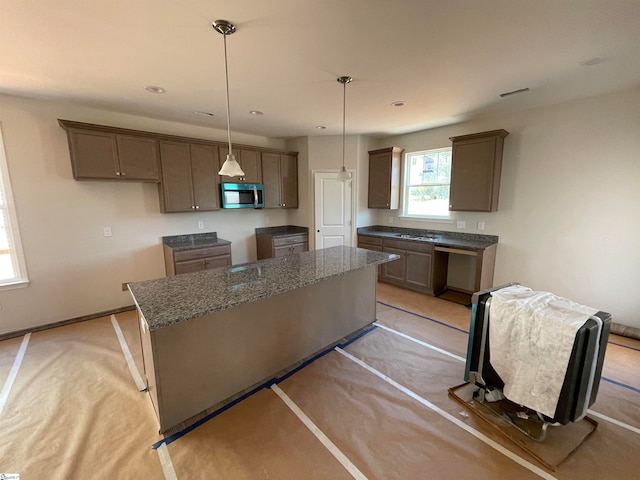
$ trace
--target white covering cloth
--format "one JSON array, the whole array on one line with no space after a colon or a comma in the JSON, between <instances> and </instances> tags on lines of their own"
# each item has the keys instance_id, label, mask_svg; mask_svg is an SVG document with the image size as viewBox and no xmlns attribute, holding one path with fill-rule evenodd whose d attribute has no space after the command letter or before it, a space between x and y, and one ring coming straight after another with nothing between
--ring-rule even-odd
<instances>
[{"instance_id":1,"label":"white covering cloth","mask_svg":"<svg viewBox=\"0 0 640 480\"><path fill-rule=\"evenodd\" d=\"M503 394L510 400L518 404L523 405L553 418L555 413L576 334L582 325L598 310L546 292L537 292L523 286L515 285L492 292L489 326L490 362L505 384Z\"/></svg>"}]
</instances>

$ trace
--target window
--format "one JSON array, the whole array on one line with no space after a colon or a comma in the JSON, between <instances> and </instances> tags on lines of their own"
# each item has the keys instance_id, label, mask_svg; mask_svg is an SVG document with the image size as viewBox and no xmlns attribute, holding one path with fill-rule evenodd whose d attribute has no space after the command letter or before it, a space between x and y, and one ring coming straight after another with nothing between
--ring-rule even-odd
<instances>
[{"instance_id":1,"label":"window","mask_svg":"<svg viewBox=\"0 0 640 480\"><path fill-rule=\"evenodd\" d=\"M1 128L0 131L0 289L6 289L15 288L27 285L26 271L20 241L16 216L13 207L13 201Z\"/></svg>"},{"instance_id":2,"label":"window","mask_svg":"<svg viewBox=\"0 0 640 480\"><path fill-rule=\"evenodd\" d=\"M403 216L439 218L449 218L449 200L452 148L447 148L407 153L405 157L404 174L405 172L403 211Z\"/></svg>"}]
</instances>

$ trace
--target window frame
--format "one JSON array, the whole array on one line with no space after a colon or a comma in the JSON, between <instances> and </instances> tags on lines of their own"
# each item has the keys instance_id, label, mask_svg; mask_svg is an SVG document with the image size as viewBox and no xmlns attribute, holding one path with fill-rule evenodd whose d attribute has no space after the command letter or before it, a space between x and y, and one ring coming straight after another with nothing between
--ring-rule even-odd
<instances>
[{"instance_id":1,"label":"window frame","mask_svg":"<svg viewBox=\"0 0 640 480\"><path fill-rule=\"evenodd\" d=\"M4 201L0 201L0 211L4 209L3 215L4 215L7 238L9 246L9 253L14 272L14 277L7 279L0 279L0 291L26 287L29 283L17 216L15 206L4 141L4 137L2 129L2 124L0 121L0 195L3 195Z\"/></svg>"},{"instance_id":2,"label":"window frame","mask_svg":"<svg viewBox=\"0 0 640 480\"><path fill-rule=\"evenodd\" d=\"M454 219L451 215L451 211L449 209L446 215L424 215L410 214L407 212L408 206L408 198L410 174L410 157L419 154L434 153L438 153L446 151L452 152L452 147L443 147L438 148L405 152L402 165L403 169L402 193L401 200L402 200L401 211L399 217L403 218L419 220L425 220L433 222L453 223ZM449 187L451 184L451 177L449 180Z\"/></svg>"}]
</instances>

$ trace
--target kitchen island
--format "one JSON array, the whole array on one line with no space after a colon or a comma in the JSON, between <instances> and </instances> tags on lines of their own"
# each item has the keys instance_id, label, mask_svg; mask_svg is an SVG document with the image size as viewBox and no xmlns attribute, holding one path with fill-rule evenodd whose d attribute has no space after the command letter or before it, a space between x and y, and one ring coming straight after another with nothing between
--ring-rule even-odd
<instances>
[{"instance_id":1,"label":"kitchen island","mask_svg":"<svg viewBox=\"0 0 640 480\"><path fill-rule=\"evenodd\" d=\"M185 426L243 394L282 371L290 368L370 324L375 320L377 266L396 259L397 255L348 247L337 246L283 257L129 284L138 312L147 386L162 432Z\"/></svg>"}]
</instances>

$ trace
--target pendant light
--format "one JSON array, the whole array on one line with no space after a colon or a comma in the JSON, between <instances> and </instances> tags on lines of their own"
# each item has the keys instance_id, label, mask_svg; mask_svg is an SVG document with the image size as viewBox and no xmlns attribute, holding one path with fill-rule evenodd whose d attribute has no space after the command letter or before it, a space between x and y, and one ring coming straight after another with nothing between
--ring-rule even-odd
<instances>
[{"instance_id":1,"label":"pendant light","mask_svg":"<svg viewBox=\"0 0 640 480\"><path fill-rule=\"evenodd\" d=\"M346 85L352 81L352 77L346 76L341 76L336 80L343 85L343 115L342 142L343 146L342 159L342 166L338 174L337 179L338 181L345 182L351 180L351 173L346 171L345 164L346 136L345 134L346 112Z\"/></svg>"},{"instance_id":2,"label":"pendant light","mask_svg":"<svg viewBox=\"0 0 640 480\"><path fill-rule=\"evenodd\" d=\"M226 95L227 122L228 140L228 154L218 174L231 177L241 176L245 175L243 171L233 155L231 139L230 118L229 86L228 73L227 51L226 40L226 36L235 33L236 29L236 26L225 20L217 20L212 23L212 25L215 30L223 35L224 43L224 55L225 73Z\"/></svg>"}]
</instances>

